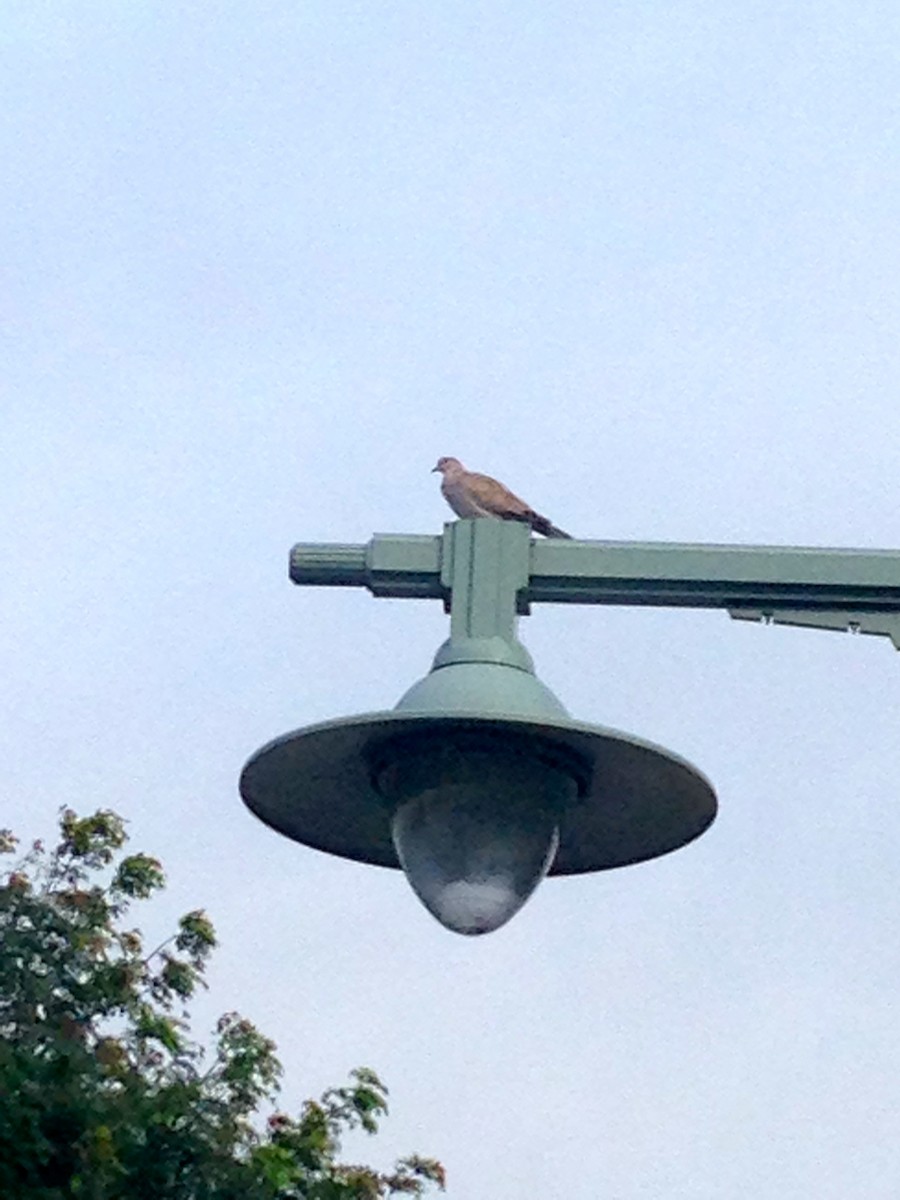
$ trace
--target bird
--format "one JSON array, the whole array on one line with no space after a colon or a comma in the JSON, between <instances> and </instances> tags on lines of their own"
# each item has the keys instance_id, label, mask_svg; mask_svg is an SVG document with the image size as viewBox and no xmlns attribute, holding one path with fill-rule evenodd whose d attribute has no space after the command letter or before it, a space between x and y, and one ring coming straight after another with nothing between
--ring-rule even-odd
<instances>
[{"instance_id":1,"label":"bird","mask_svg":"<svg viewBox=\"0 0 900 1200\"><path fill-rule=\"evenodd\" d=\"M452 510L461 518L492 517L526 523L536 532L546 537L571 539L571 535L563 531L533 509L500 482L486 475L466 470L462 463L454 457L443 456L432 470L441 474L441 492Z\"/></svg>"}]
</instances>

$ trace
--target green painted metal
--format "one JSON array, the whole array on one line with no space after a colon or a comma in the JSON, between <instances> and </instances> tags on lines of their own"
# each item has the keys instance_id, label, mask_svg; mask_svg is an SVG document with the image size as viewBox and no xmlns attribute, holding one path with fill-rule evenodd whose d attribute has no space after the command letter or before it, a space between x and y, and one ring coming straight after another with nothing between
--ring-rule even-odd
<instances>
[{"instance_id":1,"label":"green painted metal","mask_svg":"<svg viewBox=\"0 0 900 1200\"><path fill-rule=\"evenodd\" d=\"M240 788L246 803L261 819L288 836L325 851L389 867L399 866L390 833L390 806L377 787L378 769L394 754L414 753L417 740L479 736L504 739L524 753L567 755L580 797L561 817L559 849L550 874L568 874L626 865L666 853L696 838L714 820L717 799L703 774L671 752L620 732L575 721L535 674L532 660L518 638L517 621L536 602L723 608L738 618L889 635L900 649L900 551L536 540L525 525L482 518L447 523L442 536L377 535L366 545L298 544L291 553L291 580L302 585L366 587L377 596L441 599L450 615L450 630L427 675L407 691L394 710L364 714L297 730L261 748L244 767Z\"/></svg>"},{"instance_id":2,"label":"green painted metal","mask_svg":"<svg viewBox=\"0 0 900 1200\"><path fill-rule=\"evenodd\" d=\"M489 520L468 520L448 524L442 544L441 585L451 596L451 639L478 639L498 636L511 639L515 637L518 594L528 588L530 563L530 528L523 524Z\"/></svg>"},{"instance_id":3,"label":"green painted metal","mask_svg":"<svg viewBox=\"0 0 900 1200\"><path fill-rule=\"evenodd\" d=\"M382 866L399 867L390 832L390 807L377 787L378 766L393 754L408 755L419 740L489 737L515 745L517 754L550 755L568 763L579 785L579 798L561 816L559 849L549 874L570 874L627 865L670 852L699 836L715 818L716 801L712 786L696 768L667 750L621 732L572 720L556 696L537 678L531 658L517 638L518 613L525 611L536 545L526 525L481 519L448 523L442 538L375 537L368 547L298 546L293 551L291 574L295 582L342 586L365 585L379 595L441 595L450 610L450 636L437 652L430 671L404 694L394 710L364 714L300 729L265 746L250 759L241 776L241 796L256 815L283 834L321 850Z\"/></svg>"},{"instance_id":4,"label":"green painted metal","mask_svg":"<svg viewBox=\"0 0 900 1200\"><path fill-rule=\"evenodd\" d=\"M448 524L442 541L440 579L450 610L450 637L439 650L433 664L435 668L464 663L483 663L500 664L528 672L534 670L530 656L517 637L517 597L528 586L530 551L530 529L523 524L510 524L499 521L469 520Z\"/></svg>"},{"instance_id":5,"label":"green painted metal","mask_svg":"<svg viewBox=\"0 0 900 1200\"><path fill-rule=\"evenodd\" d=\"M375 784L376 765L384 761L395 740L407 743L411 737L450 738L462 733L508 737L578 757L587 782L578 800L561 815L559 847L549 875L577 874L629 865L668 853L699 837L714 820L717 804L711 784L696 768L672 752L622 732L551 715L526 718L493 706L492 698L504 703L506 698L487 695L485 707L457 712L394 710L357 715L299 729L264 746L246 763L240 779L241 796L257 817L282 834L313 848L365 863L399 869L390 829L391 810ZM494 666L495 673L525 674ZM448 672L438 669L432 675L446 678Z\"/></svg>"},{"instance_id":6,"label":"green painted metal","mask_svg":"<svg viewBox=\"0 0 900 1200\"><path fill-rule=\"evenodd\" d=\"M291 578L295 583L331 586L367 586L375 595L442 598L447 606L451 595L459 595L467 570L473 570L474 530L477 525L479 552L494 563L494 576L489 566L478 563L479 595L469 594L467 612L457 607L452 617L453 630L466 623L472 632L494 621L508 629L510 594L517 614L525 614L534 602L710 608L723 608L736 618L888 635L900 649L900 551L530 539L526 526L486 519L448 523L442 538L410 535L377 535L365 546L300 544L291 555ZM527 539L527 575L523 565Z\"/></svg>"},{"instance_id":7,"label":"green painted metal","mask_svg":"<svg viewBox=\"0 0 900 1200\"><path fill-rule=\"evenodd\" d=\"M731 609L730 614L733 618L773 624L889 637L896 649L900 650L900 615L879 612L834 610L794 610L769 607L765 609Z\"/></svg>"},{"instance_id":8,"label":"green painted metal","mask_svg":"<svg viewBox=\"0 0 900 1200\"><path fill-rule=\"evenodd\" d=\"M442 538L411 535L376 535L365 545L302 543L293 547L290 558L290 579L299 585L340 586L365 586L376 596L415 598L443 598L444 594L440 579Z\"/></svg>"}]
</instances>

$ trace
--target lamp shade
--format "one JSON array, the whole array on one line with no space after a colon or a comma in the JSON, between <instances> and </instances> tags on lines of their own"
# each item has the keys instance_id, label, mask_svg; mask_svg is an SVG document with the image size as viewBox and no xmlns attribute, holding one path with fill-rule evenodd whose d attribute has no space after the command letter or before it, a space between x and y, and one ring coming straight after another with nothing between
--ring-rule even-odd
<instances>
[{"instance_id":1,"label":"lamp shade","mask_svg":"<svg viewBox=\"0 0 900 1200\"><path fill-rule=\"evenodd\" d=\"M572 720L556 697L525 667L485 661L451 661L434 670L409 690L394 710L369 713L308 726L274 740L255 753L241 772L240 789L244 801L261 820L286 836L317 849L362 862L393 868L401 867L392 829L397 801L386 794L378 779L388 752L406 739L457 740L461 737L493 738L495 746L514 741L517 753L546 761L549 754L576 783L558 816L558 846L548 870L549 875L577 874L632 864L670 852L697 838L714 820L717 805L713 788L701 772L676 754L630 734Z\"/></svg>"}]
</instances>

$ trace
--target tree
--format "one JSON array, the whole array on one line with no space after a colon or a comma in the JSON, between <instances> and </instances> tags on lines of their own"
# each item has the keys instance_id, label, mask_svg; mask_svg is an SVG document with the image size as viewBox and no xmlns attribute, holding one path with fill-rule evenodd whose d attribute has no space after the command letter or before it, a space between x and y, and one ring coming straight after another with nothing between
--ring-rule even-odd
<instances>
[{"instance_id":1,"label":"tree","mask_svg":"<svg viewBox=\"0 0 900 1200\"><path fill-rule=\"evenodd\" d=\"M37 841L0 881L0 1196L8 1200L374 1200L402 1194L417 1197L444 1184L444 1170L434 1160L411 1156L386 1173L338 1162L342 1135L356 1127L374 1134L387 1110L387 1091L374 1071L354 1070L349 1083L306 1103L296 1118L276 1111L263 1123L259 1109L274 1102L282 1069L271 1041L235 1012L218 1021L214 1049L208 1055L191 1039L185 1006L203 980L204 967L216 943L214 928L203 910L186 913L173 936L146 954L140 932L124 924L130 906L165 887L162 866L150 855L123 853L127 839L123 819L108 810L84 817L62 810L59 843L49 850ZM18 841L9 831L0 831L0 853L16 854Z\"/></svg>"}]
</instances>

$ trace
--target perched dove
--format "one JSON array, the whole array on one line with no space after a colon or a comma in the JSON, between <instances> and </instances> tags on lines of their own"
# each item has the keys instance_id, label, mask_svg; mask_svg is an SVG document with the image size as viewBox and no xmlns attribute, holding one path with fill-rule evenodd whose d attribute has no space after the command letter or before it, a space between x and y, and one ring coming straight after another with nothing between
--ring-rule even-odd
<instances>
[{"instance_id":1,"label":"perched dove","mask_svg":"<svg viewBox=\"0 0 900 1200\"><path fill-rule=\"evenodd\" d=\"M501 483L491 477L466 470L462 463L454 457L441 457L433 470L442 474L441 491L451 508L461 519L487 516L527 523L536 532L550 538L570 538L571 536L552 524L547 518L537 513Z\"/></svg>"}]
</instances>

